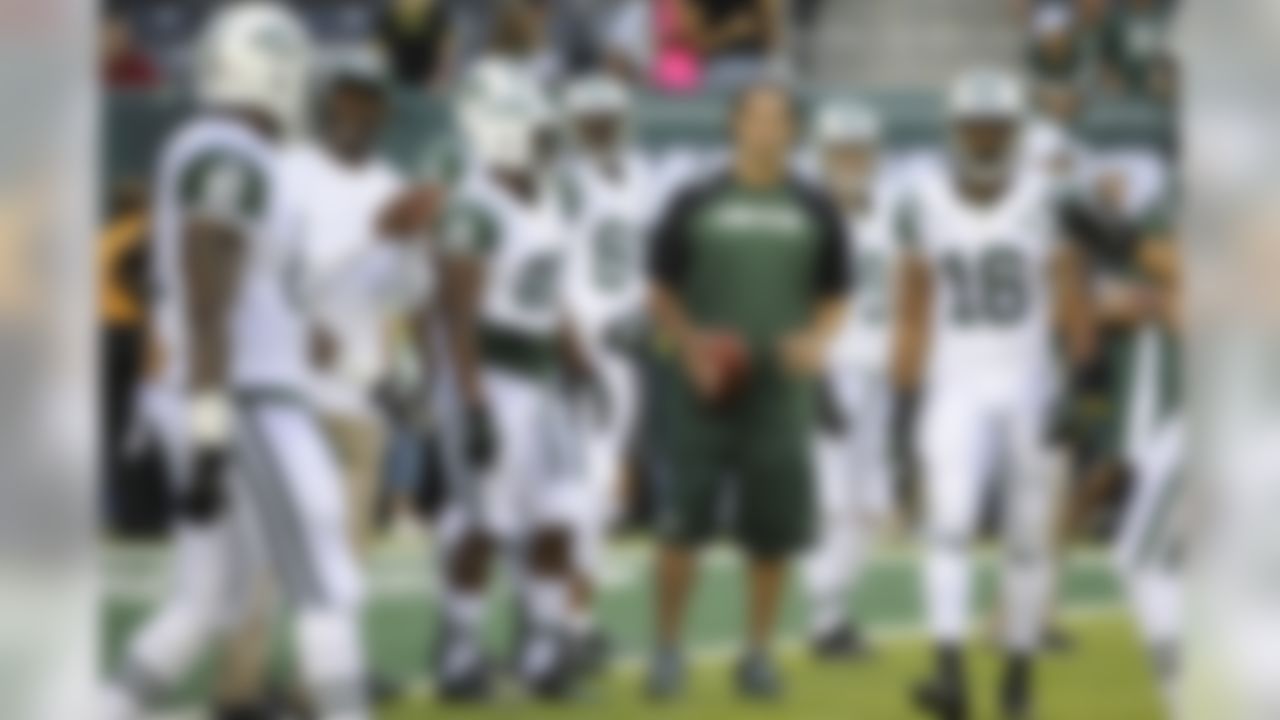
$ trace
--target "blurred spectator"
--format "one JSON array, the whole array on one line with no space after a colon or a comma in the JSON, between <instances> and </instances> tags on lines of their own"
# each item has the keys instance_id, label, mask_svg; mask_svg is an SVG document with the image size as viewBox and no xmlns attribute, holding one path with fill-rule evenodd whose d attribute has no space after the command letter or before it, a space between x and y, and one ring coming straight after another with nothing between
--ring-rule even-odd
<instances>
[{"instance_id":1,"label":"blurred spectator","mask_svg":"<svg viewBox=\"0 0 1280 720\"><path fill-rule=\"evenodd\" d=\"M148 357L146 340L147 266L147 237L149 226L146 191L140 182L123 182L115 189L110 200L108 221L97 244L98 312L100 327L100 395L102 464L108 489L110 520L114 529L127 534L154 535L163 529L167 514L167 485L152 464L143 468L141 456L131 450L129 437L136 425L136 403L141 380L155 359Z\"/></svg>"},{"instance_id":2,"label":"blurred spectator","mask_svg":"<svg viewBox=\"0 0 1280 720\"><path fill-rule=\"evenodd\" d=\"M607 14L602 18L599 30L601 62L607 70L630 82L639 82L648 76L648 70L653 65L654 47L654 4L648 0L615 0Z\"/></svg>"},{"instance_id":3,"label":"blurred spectator","mask_svg":"<svg viewBox=\"0 0 1280 720\"><path fill-rule=\"evenodd\" d=\"M549 0L504 0L494 20L488 48L489 53L514 63L547 87L554 85L564 72L563 62L551 37L551 9Z\"/></svg>"},{"instance_id":4,"label":"blurred spectator","mask_svg":"<svg viewBox=\"0 0 1280 720\"><path fill-rule=\"evenodd\" d=\"M1032 75L1038 83L1078 83L1086 70L1087 59L1080 44L1071 8L1064 4L1056 3L1039 7L1031 20L1031 43L1027 53Z\"/></svg>"},{"instance_id":5,"label":"blurred spectator","mask_svg":"<svg viewBox=\"0 0 1280 720\"><path fill-rule=\"evenodd\" d=\"M1080 110L1081 90L1087 86L1092 68L1081 41L1071 6L1062 3L1041 5L1031 18L1031 41L1027 53L1030 73L1034 81L1037 105L1044 114L1065 125L1070 125Z\"/></svg>"},{"instance_id":6,"label":"blurred spectator","mask_svg":"<svg viewBox=\"0 0 1280 720\"><path fill-rule=\"evenodd\" d=\"M739 87L757 78L777 56L781 46L785 23L783 3L778 0L674 0L671 4L670 22L674 22L675 37L671 39L697 52L701 61L701 84L705 87L720 89Z\"/></svg>"},{"instance_id":7,"label":"blurred spectator","mask_svg":"<svg viewBox=\"0 0 1280 720\"><path fill-rule=\"evenodd\" d=\"M393 0L386 7L377 24L377 39L385 54L393 76L399 83L410 86L429 87L438 86L448 79L454 41L451 14L445 0Z\"/></svg>"},{"instance_id":8,"label":"blurred spectator","mask_svg":"<svg viewBox=\"0 0 1280 720\"><path fill-rule=\"evenodd\" d=\"M797 60L802 71L807 72L812 71L816 62L815 53L818 46L812 40L816 35L820 17L827 0L795 0L791 3L792 13L791 23L794 29L794 34L797 39L794 43Z\"/></svg>"},{"instance_id":9,"label":"blurred spectator","mask_svg":"<svg viewBox=\"0 0 1280 720\"><path fill-rule=\"evenodd\" d=\"M1100 43L1100 52L1112 82L1112 89L1123 94L1146 95L1151 93L1153 81L1158 82L1161 66L1166 62L1170 24L1171 4L1162 0L1118 0L1112 10Z\"/></svg>"},{"instance_id":10,"label":"blurred spectator","mask_svg":"<svg viewBox=\"0 0 1280 720\"><path fill-rule=\"evenodd\" d=\"M153 87L161 81L160 73L152 59L137 44L130 24L122 16L108 15L100 25L100 63L104 83L111 89L136 89Z\"/></svg>"},{"instance_id":11,"label":"blurred spectator","mask_svg":"<svg viewBox=\"0 0 1280 720\"><path fill-rule=\"evenodd\" d=\"M656 53L653 71L653 83L657 88L670 92L693 92L700 86L702 79L702 62L696 39L691 30L692 22L688 17L691 11L687 0L654 0L656 7Z\"/></svg>"}]
</instances>

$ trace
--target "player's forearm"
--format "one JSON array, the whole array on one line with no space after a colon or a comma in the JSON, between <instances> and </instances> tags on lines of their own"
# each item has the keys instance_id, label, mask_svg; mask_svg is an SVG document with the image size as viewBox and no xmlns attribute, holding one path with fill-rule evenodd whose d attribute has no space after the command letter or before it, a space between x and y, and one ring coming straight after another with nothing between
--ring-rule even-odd
<instances>
[{"instance_id":1,"label":"player's forearm","mask_svg":"<svg viewBox=\"0 0 1280 720\"><path fill-rule=\"evenodd\" d=\"M819 303L805 332L818 347L820 351L825 352L830 345L842 325L849 304L846 298L838 296L824 299Z\"/></svg>"},{"instance_id":2,"label":"player's forearm","mask_svg":"<svg viewBox=\"0 0 1280 720\"><path fill-rule=\"evenodd\" d=\"M652 313L662 337L679 349L687 347L696 333L696 329L680 301L670 289L660 285L654 285L651 291L650 305Z\"/></svg>"},{"instance_id":3,"label":"player's forearm","mask_svg":"<svg viewBox=\"0 0 1280 720\"><path fill-rule=\"evenodd\" d=\"M901 295L897 304L899 310L895 323L896 329L891 357L895 383L900 390L911 391L919 387L928 350L928 331L930 323L929 310L931 290L926 270L915 261L908 261L909 265L903 271L899 284Z\"/></svg>"},{"instance_id":4,"label":"player's forearm","mask_svg":"<svg viewBox=\"0 0 1280 720\"><path fill-rule=\"evenodd\" d=\"M194 395L221 392L225 389L229 373L230 357L228 337L231 308L238 285L244 251L241 239L211 228L196 228L190 234L184 251L187 319L189 344L191 355L191 374L189 378L189 389Z\"/></svg>"},{"instance_id":5,"label":"player's forearm","mask_svg":"<svg viewBox=\"0 0 1280 720\"><path fill-rule=\"evenodd\" d=\"M483 394L480 369L481 365L478 338L479 290L483 282L482 271L474 260L452 260L446 270L443 291L444 319L449 342L449 351L457 378L468 404L474 406L483 403Z\"/></svg>"},{"instance_id":6,"label":"player's forearm","mask_svg":"<svg viewBox=\"0 0 1280 720\"><path fill-rule=\"evenodd\" d=\"M1073 367L1082 367L1091 361L1095 352L1096 324L1093 303L1088 288L1083 260L1079 252L1064 252L1058 260L1055 275L1059 327Z\"/></svg>"}]
</instances>

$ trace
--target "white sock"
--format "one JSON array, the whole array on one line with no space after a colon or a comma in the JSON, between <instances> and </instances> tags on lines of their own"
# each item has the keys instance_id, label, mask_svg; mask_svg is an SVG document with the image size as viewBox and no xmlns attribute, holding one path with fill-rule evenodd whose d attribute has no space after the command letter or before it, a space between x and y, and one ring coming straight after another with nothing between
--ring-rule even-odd
<instances>
[{"instance_id":1,"label":"white sock","mask_svg":"<svg viewBox=\"0 0 1280 720\"><path fill-rule=\"evenodd\" d=\"M593 613L589 607L575 607L569 608L567 619L567 629L573 638L582 639L592 634L596 629L596 621Z\"/></svg>"},{"instance_id":2,"label":"white sock","mask_svg":"<svg viewBox=\"0 0 1280 720\"><path fill-rule=\"evenodd\" d=\"M186 675L211 644L219 629L218 621L213 612L196 604L176 599L171 601L141 629L130 647L116 687L109 695L108 717L136 718Z\"/></svg>"},{"instance_id":3,"label":"white sock","mask_svg":"<svg viewBox=\"0 0 1280 720\"><path fill-rule=\"evenodd\" d=\"M827 523L817 545L802 561L801 574L808 599L810 616L810 630L815 635L825 634L845 621L847 596L851 578L851 562L853 558L853 528L843 517Z\"/></svg>"},{"instance_id":4,"label":"white sock","mask_svg":"<svg viewBox=\"0 0 1280 720\"><path fill-rule=\"evenodd\" d=\"M955 543L931 542L925 564L925 587L929 623L934 639L942 643L959 644L965 640L969 621L971 600L971 580L967 550Z\"/></svg>"},{"instance_id":5,"label":"white sock","mask_svg":"<svg viewBox=\"0 0 1280 720\"><path fill-rule=\"evenodd\" d=\"M1032 653L1038 648L1042 638L1051 585L1051 568L1046 554L1035 552L1025 553L1018 557L1016 549L1010 549L1003 573L1005 639L1006 649L1024 654Z\"/></svg>"},{"instance_id":6,"label":"white sock","mask_svg":"<svg viewBox=\"0 0 1280 720\"><path fill-rule=\"evenodd\" d=\"M317 706L319 717L325 720L343 720L365 718L368 713L365 687L366 671L358 611L343 609L319 609L300 612L296 619L296 643L300 673Z\"/></svg>"},{"instance_id":7,"label":"white sock","mask_svg":"<svg viewBox=\"0 0 1280 720\"><path fill-rule=\"evenodd\" d=\"M524 587L525 604L529 614L529 619L535 631L556 633L566 628L568 614L568 587L563 577L530 575L526 579Z\"/></svg>"},{"instance_id":8,"label":"white sock","mask_svg":"<svg viewBox=\"0 0 1280 720\"><path fill-rule=\"evenodd\" d=\"M1143 569L1133 574L1129 579L1130 593L1144 640L1152 655L1155 668L1167 702L1173 703L1178 677L1178 664L1176 656L1180 644L1182 587L1180 577L1176 574L1159 570Z\"/></svg>"},{"instance_id":9,"label":"white sock","mask_svg":"<svg viewBox=\"0 0 1280 720\"><path fill-rule=\"evenodd\" d=\"M472 640L476 639L483 624L486 612L486 595L479 591L450 588L444 594L442 600L444 614L450 630Z\"/></svg>"}]
</instances>

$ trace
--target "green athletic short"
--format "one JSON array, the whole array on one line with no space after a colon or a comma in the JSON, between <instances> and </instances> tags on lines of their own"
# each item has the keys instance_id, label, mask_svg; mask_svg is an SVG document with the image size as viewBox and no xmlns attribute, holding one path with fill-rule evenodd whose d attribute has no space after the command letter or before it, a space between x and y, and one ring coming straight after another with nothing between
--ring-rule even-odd
<instances>
[{"instance_id":1,"label":"green athletic short","mask_svg":"<svg viewBox=\"0 0 1280 720\"><path fill-rule=\"evenodd\" d=\"M727 531L749 554L760 556L786 555L804 549L812 539L816 513L816 493L810 446L816 406L813 383L781 377L780 372L764 369L729 403L711 408L697 398L681 373L673 365L658 363L652 387L654 405L653 430L656 489L656 522L659 535L669 543L699 545Z\"/></svg>"}]
</instances>

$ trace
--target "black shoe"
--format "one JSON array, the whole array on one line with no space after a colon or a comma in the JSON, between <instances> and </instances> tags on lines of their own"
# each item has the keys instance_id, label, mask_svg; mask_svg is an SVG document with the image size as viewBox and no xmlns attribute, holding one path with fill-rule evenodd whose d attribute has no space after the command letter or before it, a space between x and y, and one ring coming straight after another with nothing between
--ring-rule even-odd
<instances>
[{"instance_id":1,"label":"black shoe","mask_svg":"<svg viewBox=\"0 0 1280 720\"><path fill-rule=\"evenodd\" d=\"M1043 646L1046 651L1056 654L1066 654L1073 651L1076 643L1073 635L1063 627L1055 625L1046 628L1043 634L1042 641Z\"/></svg>"},{"instance_id":2,"label":"black shoe","mask_svg":"<svg viewBox=\"0 0 1280 720\"><path fill-rule=\"evenodd\" d=\"M275 720L280 716L266 703L248 703L233 705L222 705L214 709L213 716L214 720Z\"/></svg>"},{"instance_id":3,"label":"black shoe","mask_svg":"<svg viewBox=\"0 0 1280 720\"><path fill-rule=\"evenodd\" d=\"M612 647L609 637L601 630L595 629L575 641L573 650L575 664L578 672L585 677L596 677L601 675L607 670L612 654Z\"/></svg>"},{"instance_id":4,"label":"black shoe","mask_svg":"<svg viewBox=\"0 0 1280 720\"><path fill-rule=\"evenodd\" d=\"M449 667L452 653L456 651L453 644L468 641L453 638L448 634L444 634L434 653L434 665L437 682L437 693L440 700L449 703L480 703L489 700L493 696L494 674L492 663L482 650L477 648L472 651L470 659L461 667Z\"/></svg>"},{"instance_id":5,"label":"black shoe","mask_svg":"<svg viewBox=\"0 0 1280 720\"><path fill-rule=\"evenodd\" d=\"M959 677L939 674L916 685L912 693L912 700L918 709L939 720L968 720L969 712L966 689Z\"/></svg>"},{"instance_id":6,"label":"black shoe","mask_svg":"<svg viewBox=\"0 0 1280 720\"><path fill-rule=\"evenodd\" d=\"M1016 656L1008 658L1002 683L1000 700L1003 717L1007 720L1031 720L1034 716L1032 705L1032 659L1028 656Z\"/></svg>"},{"instance_id":7,"label":"black shoe","mask_svg":"<svg viewBox=\"0 0 1280 720\"><path fill-rule=\"evenodd\" d=\"M780 673L771 657L762 653L752 652L745 656L738 664L735 671L735 676L738 692L744 697L757 700L774 700L783 694L783 685Z\"/></svg>"},{"instance_id":8,"label":"black shoe","mask_svg":"<svg viewBox=\"0 0 1280 720\"><path fill-rule=\"evenodd\" d=\"M366 680L366 692L372 707L380 708L394 704L402 698L403 692L401 685L387 676L379 674L370 674Z\"/></svg>"},{"instance_id":9,"label":"black shoe","mask_svg":"<svg viewBox=\"0 0 1280 720\"><path fill-rule=\"evenodd\" d=\"M522 652L521 673L526 687L533 696L541 700L552 701L564 700L573 696L577 685L577 666L572 644L566 638L541 638L533 637ZM534 644L539 642L550 643L552 658L543 668L535 672L525 671L523 657L534 649Z\"/></svg>"},{"instance_id":10,"label":"black shoe","mask_svg":"<svg viewBox=\"0 0 1280 720\"><path fill-rule=\"evenodd\" d=\"M827 632L813 637L811 641L811 650L815 658L822 661L836 661L851 660L863 658L870 654L870 650L859 629L853 625L845 623Z\"/></svg>"},{"instance_id":11,"label":"black shoe","mask_svg":"<svg viewBox=\"0 0 1280 720\"><path fill-rule=\"evenodd\" d=\"M665 701L678 698L683 694L686 680L685 664L679 651L671 649L659 649L651 659L646 682L646 693L651 701Z\"/></svg>"}]
</instances>

